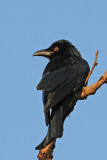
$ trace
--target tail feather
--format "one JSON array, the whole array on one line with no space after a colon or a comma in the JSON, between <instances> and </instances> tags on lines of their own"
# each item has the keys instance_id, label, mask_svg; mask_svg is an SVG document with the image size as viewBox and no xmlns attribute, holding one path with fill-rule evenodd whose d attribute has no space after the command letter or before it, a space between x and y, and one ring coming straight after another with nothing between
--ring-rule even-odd
<instances>
[{"instance_id":1,"label":"tail feather","mask_svg":"<svg viewBox=\"0 0 107 160\"><path fill-rule=\"evenodd\" d=\"M51 144L51 140L52 141L55 139L51 137L51 133L50 128L48 128L48 132L45 138L44 139L35 149L38 150L45 148L50 142Z\"/></svg>"},{"instance_id":2,"label":"tail feather","mask_svg":"<svg viewBox=\"0 0 107 160\"><path fill-rule=\"evenodd\" d=\"M42 149L44 148L56 138L58 138L62 137L63 131L63 106L57 107L56 105L56 107L52 109L51 119L49 125L48 131L46 136L42 142L34 149L38 150Z\"/></svg>"},{"instance_id":3,"label":"tail feather","mask_svg":"<svg viewBox=\"0 0 107 160\"><path fill-rule=\"evenodd\" d=\"M54 107L52 111L52 115L51 126L50 124L51 128L51 137L59 138L62 137L63 131L63 106L60 106L59 109L56 105L55 109Z\"/></svg>"}]
</instances>

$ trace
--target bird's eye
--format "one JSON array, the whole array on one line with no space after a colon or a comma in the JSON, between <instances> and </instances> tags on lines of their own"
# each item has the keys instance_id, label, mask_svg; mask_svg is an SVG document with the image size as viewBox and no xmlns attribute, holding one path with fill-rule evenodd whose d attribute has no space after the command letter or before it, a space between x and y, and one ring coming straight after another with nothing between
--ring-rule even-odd
<instances>
[{"instance_id":1,"label":"bird's eye","mask_svg":"<svg viewBox=\"0 0 107 160\"><path fill-rule=\"evenodd\" d=\"M59 49L60 48L56 47L55 46L54 51L58 51Z\"/></svg>"}]
</instances>

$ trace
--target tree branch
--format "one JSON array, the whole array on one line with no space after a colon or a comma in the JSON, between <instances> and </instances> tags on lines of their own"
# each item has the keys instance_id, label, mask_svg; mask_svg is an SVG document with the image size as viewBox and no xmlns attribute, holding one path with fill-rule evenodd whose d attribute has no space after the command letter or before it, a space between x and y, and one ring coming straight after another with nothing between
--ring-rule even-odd
<instances>
[{"instance_id":1,"label":"tree branch","mask_svg":"<svg viewBox=\"0 0 107 160\"><path fill-rule=\"evenodd\" d=\"M105 82L107 85L107 69L103 76L101 76L99 80L95 83L92 85L87 87L83 87L83 88L80 99L83 99L81 100L85 99L90 95L92 95L96 93L97 89L99 89Z\"/></svg>"},{"instance_id":2,"label":"tree branch","mask_svg":"<svg viewBox=\"0 0 107 160\"><path fill-rule=\"evenodd\" d=\"M87 84L88 80L90 77L95 67L96 65L97 67L98 62L97 64L97 59L99 51L97 50L96 52L94 64L93 65L90 72L89 73L85 81L85 86Z\"/></svg>"},{"instance_id":3,"label":"tree branch","mask_svg":"<svg viewBox=\"0 0 107 160\"><path fill-rule=\"evenodd\" d=\"M55 145L56 139L54 140L47 146L43 149L40 150L37 158L40 160L52 160L53 156L53 151L55 147Z\"/></svg>"}]
</instances>

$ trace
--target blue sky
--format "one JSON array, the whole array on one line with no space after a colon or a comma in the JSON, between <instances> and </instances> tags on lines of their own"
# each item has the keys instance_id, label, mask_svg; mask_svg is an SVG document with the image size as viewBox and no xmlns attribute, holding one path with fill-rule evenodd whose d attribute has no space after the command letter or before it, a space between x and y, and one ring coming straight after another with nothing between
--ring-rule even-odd
<instances>
[{"instance_id":1,"label":"blue sky","mask_svg":"<svg viewBox=\"0 0 107 160\"><path fill-rule=\"evenodd\" d=\"M87 60L90 66L92 66L94 60L96 49L100 50L98 58L98 65L95 69L89 81L89 85L95 82L107 69L107 1L105 0L100 1L94 0L86 1L88 0L50 0L38 0L40 1L34 0L29 1L27 0L1 0L0 3L0 74L0 140L0 159L3 160L35 160L39 151L35 151L35 146L41 142L46 134L47 130L45 125L41 92L36 90L36 86L41 78L42 73L48 61L48 60L42 57L32 57L32 55L35 51L49 47L50 44L59 39L66 39L72 42L78 49L81 53L83 58ZM87 100L79 101L75 107L75 109L65 121L63 138L57 140L56 147L54 153L54 159L57 160L73 159L78 160L96 160L107 159L107 102L106 104L107 96L107 86L103 85L94 96L89 96Z\"/></svg>"}]
</instances>

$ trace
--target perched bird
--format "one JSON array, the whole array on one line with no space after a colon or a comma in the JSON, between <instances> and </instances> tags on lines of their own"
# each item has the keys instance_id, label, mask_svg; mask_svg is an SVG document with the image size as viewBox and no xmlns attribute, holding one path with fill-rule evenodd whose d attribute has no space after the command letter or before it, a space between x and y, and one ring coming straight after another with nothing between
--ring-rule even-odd
<instances>
[{"instance_id":1,"label":"perched bird","mask_svg":"<svg viewBox=\"0 0 107 160\"><path fill-rule=\"evenodd\" d=\"M66 40L59 40L55 42L48 48L37 52L36 52L32 55L37 56L43 56L49 59L49 62L44 70L42 78L37 86L37 89L43 91L43 100L44 108L45 120L46 124L48 127L48 131L46 136L42 142L36 147L37 150L42 149L48 145L52 141L56 138L58 138L62 137L63 131L63 125L65 118L69 115L71 111L73 111L76 101L78 100L80 95L82 91L82 88L85 84L85 80L90 70L89 67L88 63L82 58L80 53L73 44Z\"/></svg>"}]
</instances>

